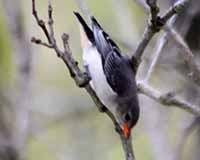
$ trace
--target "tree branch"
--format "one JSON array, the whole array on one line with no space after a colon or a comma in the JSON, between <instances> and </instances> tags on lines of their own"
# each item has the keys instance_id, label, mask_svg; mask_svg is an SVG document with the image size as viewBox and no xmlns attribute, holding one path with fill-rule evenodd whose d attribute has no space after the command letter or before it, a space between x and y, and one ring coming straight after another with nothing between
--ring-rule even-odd
<instances>
[{"instance_id":1,"label":"tree branch","mask_svg":"<svg viewBox=\"0 0 200 160\"><path fill-rule=\"evenodd\" d=\"M146 84L145 85L146 81L143 81L145 82L139 84L138 87L139 91L147 96L164 105L172 106L176 106L196 115L199 115L200 111L198 107L199 106L194 106L177 98L173 97L168 97L167 95L163 95L157 91ZM186 64L190 67L191 71L190 77L198 84L200 82L199 80L200 74L200 70L198 66L195 62L194 57L191 51L180 35L171 27L171 24L165 24L164 29L169 32L168 33L177 43L183 51L184 56ZM180 13L185 7L188 4L189 0L180 0L164 14L163 18L165 22L171 18L169 17L175 14ZM152 63L149 71L146 78L149 79L149 78L154 67L161 50L162 50L164 43L165 39L162 39L162 43L160 44L159 44L157 52L153 62ZM140 52L145 49L141 47L145 47L146 41L147 40L143 39L140 44L139 47L142 49L138 51ZM139 3L142 4L146 11L148 9L144 3ZM152 39L152 33L150 29L150 36ZM148 36L149 34L147 34L147 38L149 41ZM142 55L143 54L140 54L140 59ZM137 49L136 52L137 54Z\"/></svg>"},{"instance_id":2,"label":"tree branch","mask_svg":"<svg viewBox=\"0 0 200 160\"><path fill-rule=\"evenodd\" d=\"M36 43L37 44L42 45L49 48L54 49L58 57L62 59L66 65L69 71L71 76L74 80L76 83L78 87L84 87L96 105L99 110L99 111L104 112L109 116L115 126L117 132L119 133L126 158L126 160L133 160L135 159L132 147L131 138L131 136L129 139L125 138L120 126L119 126L114 117L112 113L108 110L106 108L101 102L92 88L89 83L90 79L88 75L85 72L81 71L78 65L78 62L73 58L71 50L69 44L69 38L68 34L64 33L62 36L63 46L64 50L59 49L57 45L56 40L54 36L53 19L52 15L53 11L50 1L49 0L48 11L48 18L49 32L48 30L45 23L43 23L44 21L39 18L38 15L35 5L35 0L32 0L32 7L33 11L32 11L37 23L39 26L43 31L48 40L48 43L44 42L37 38L32 38L32 42Z\"/></svg>"},{"instance_id":3,"label":"tree branch","mask_svg":"<svg viewBox=\"0 0 200 160\"><path fill-rule=\"evenodd\" d=\"M150 79L155 67L159 57L160 57L160 55L162 52L164 47L166 46L167 38L168 37L166 33L161 37L161 38L157 40L157 44L156 44L157 46L155 52L153 56L153 58L149 67L148 71L144 80L147 84L149 80Z\"/></svg>"},{"instance_id":4,"label":"tree branch","mask_svg":"<svg viewBox=\"0 0 200 160\"><path fill-rule=\"evenodd\" d=\"M146 76L144 80L147 84L153 72L159 57L160 57L160 55L162 52L168 41L169 37L168 33L164 33L160 39L158 39L156 43L156 47L155 47L156 49L151 63ZM173 23L176 17L172 17L174 18L171 18L168 24L169 25L171 26Z\"/></svg>"},{"instance_id":5,"label":"tree branch","mask_svg":"<svg viewBox=\"0 0 200 160\"><path fill-rule=\"evenodd\" d=\"M181 53L183 56L183 58L188 67L189 67L190 71L189 77L198 85L200 85L200 66L196 63L195 58L192 52L181 36L168 24L166 24L163 29L169 33L169 34L175 41L178 45L182 51ZM190 1L191 0L178 0L172 7L168 9L161 19L166 23L174 14L177 14L183 11ZM134 63L136 61L135 58L136 57L140 58L139 59L138 63L140 63L142 55L148 43L148 42L145 41L150 41L150 40L153 36L156 33L152 33L153 32L149 29L147 27L143 36L147 38L145 38L139 43L138 47L135 52L135 53L132 59ZM144 11L149 11L149 9L146 4L142 1L141 0L137 0L140 5L146 10ZM149 34L146 30L147 30L150 32Z\"/></svg>"},{"instance_id":6,"label":"tree branch","mask_svg":"<svg viewBox=\"0 0 200 160\"><path fill-rule=\"evenodd\" d=\"M180 35L181 34L178 34L175 30L175 29L167 27L165 27L169 34L175 41L180 49L181 49L182 52L179 53L182 54L184 61L189 68L190 72L188 75L189 75L190 79L198 85L200 86L200 66L196 63L195 58L192 52L189 47Z\"/></svg>"},{"instance_id":7,"label":"tree branch","mask_svg":"<svg viewBox=\"0 0 200 160\"><path fill-rule=\"evenodd\" d=\"M179 98L175 97L175 95L171 93L163 94L162 94L158 91L154 89L148 85L144 83L140 82L142 83L138 83L138 88L139 92L153 99L159 103L169 107L172 106L180 108L186 110L186 111L198 116L200 116L200 108L198 106L194 106L194 105L187 102Z\"/></svg>"},{"instance_id":8,"label":"tree branch","mask_svg":"<svg viewBox=\"0 0 200 160\"><path fill-rule=\"evenodd\" d=\"M157 1L155 0L146 0L147 3L150 9L150 14L151 16L149 18L148 24L143 34L143 37L139 43L138 46L135 51L133 56L132 57L132 61L133 63L137 62L136 66L135 64L136 69L136 71L141 61L141 58L143 54L145 49L147 46L149 42L157 32L159 32L166 24L169 19L174 15L179 13L184 9L186 5L189 0L182 0L177 3L165 13L162 17L158 16L159 11L159 7L156 4ZM146 10L146 5L144 7Z\"/></svg>"}]
</instances>

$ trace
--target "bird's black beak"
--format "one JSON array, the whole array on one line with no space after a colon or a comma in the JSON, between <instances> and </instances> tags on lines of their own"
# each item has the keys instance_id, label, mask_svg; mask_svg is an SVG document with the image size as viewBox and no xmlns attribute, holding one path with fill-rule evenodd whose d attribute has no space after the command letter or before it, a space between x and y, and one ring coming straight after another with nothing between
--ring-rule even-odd
<instances>
[{"instance_id":1,"label":"bird's black beak","mask_svg":"<svg viewBox=\"0 0 200 160\"><path fill-rule=\"evenodd\" d=\"M123 133L125 137L125 138L129 138L130 134L130 127L129 129L128 124L129 123L125 122L122 127Z\"/></svg>"}]
</instances>

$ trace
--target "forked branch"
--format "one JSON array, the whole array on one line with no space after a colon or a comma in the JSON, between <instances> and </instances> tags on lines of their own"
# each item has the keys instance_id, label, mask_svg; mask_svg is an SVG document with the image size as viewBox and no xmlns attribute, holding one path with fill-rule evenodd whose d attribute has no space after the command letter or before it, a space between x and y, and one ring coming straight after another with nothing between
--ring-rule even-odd
<instances>
[{"instance_id":1,"label":"forked branch","mask_svg":"<svg viewBox=\"0 0 200 160\"><path fill-rule=\"evenodd\" d=\"M132 61L134 64L137 70L138 67L141 61L141 58L146 48L150 41L156 33L157 33L167 24L168 20L174 16L174 15L179 13L183 11L183 10L186 6L188 4L188 0L181 0L172 7L161 17L157 14L159 14L159 8L157 5L157 0L146 0L146 2L150 9L149 15L149 20L147 26L144 31L143 36L138 45L132 57ZM137 62L136 65L135 64L135 62ZM146 4L145 7L146 9Z\"/></svg>"}]
</instances>

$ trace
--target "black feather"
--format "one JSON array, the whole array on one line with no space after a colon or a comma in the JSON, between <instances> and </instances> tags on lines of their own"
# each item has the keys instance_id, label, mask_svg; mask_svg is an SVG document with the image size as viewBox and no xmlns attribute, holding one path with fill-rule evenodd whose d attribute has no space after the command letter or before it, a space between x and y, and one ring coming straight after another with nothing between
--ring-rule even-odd
<instances>
[{"instance_id":1,"label":"black feather","mask_svg":"<svg viewBox=\"0 0 200 160\"><path fill-rule=\"evenodd\" d=\"M102 63L104 66L105 61L107 58L108 54L114 50L115 50L119 51L117 52L118 56L122 56L120 54L120 50L116 43L115 43L103 29L101 26L94 17L91 17L92 24L92 28L95 41L95 45L102 58Z\"/></svg>"},{"instance_id":2,"label":"black feather","mask_svg":"<svg viewBox=\"0 0 200 160\"><path fill-rule=\"evenodd\" d=\"M95 43L94 36L92 31L82 17L78 12L74 12L75 15L82 26L88 38L93 45Z\"/></svg>"},{"instance_id":3,"label":"black feather","mask_svg":"<svg viewBox=\"0 0 200 160\"><path fill-rule=\"evenodd\" d=\"M134 95L132 94L136 94L136 87L135 76L131 66L127 57L121 55L121 52L119 48L116 44L110 37L103 29L94 17L91 17L92 23L92 28L96 47L102 58L102 62L104 73L106 77L107 81L114 92L121 96L127 96L129 97Z\"/></svg>"}]
</instances>

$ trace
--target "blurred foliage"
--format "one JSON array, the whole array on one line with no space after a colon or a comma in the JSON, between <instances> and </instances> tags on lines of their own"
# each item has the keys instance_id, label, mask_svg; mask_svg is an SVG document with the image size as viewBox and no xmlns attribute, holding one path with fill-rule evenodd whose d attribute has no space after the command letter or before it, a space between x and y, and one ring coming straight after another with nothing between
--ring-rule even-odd
<instances>
[{"instance_id":1,"label":"blurred foliage","mask_svg":"<svg viewBox=\"0 0 200 160\"><path fill-rule=\"evenodd\" d=\"M12 73L12 69L11 50L10 37L8 33L8 31L5 24L5 20L1 9L0 11L0 88L4 86L8 85L8 83L11 79Z\"/></svg>"}]
</instances>

